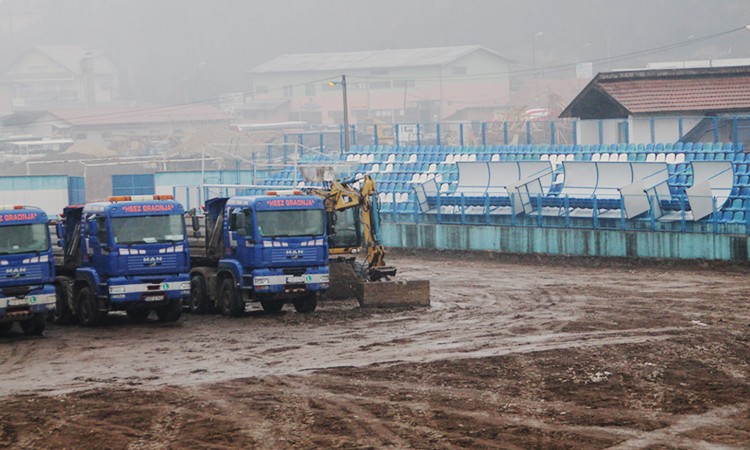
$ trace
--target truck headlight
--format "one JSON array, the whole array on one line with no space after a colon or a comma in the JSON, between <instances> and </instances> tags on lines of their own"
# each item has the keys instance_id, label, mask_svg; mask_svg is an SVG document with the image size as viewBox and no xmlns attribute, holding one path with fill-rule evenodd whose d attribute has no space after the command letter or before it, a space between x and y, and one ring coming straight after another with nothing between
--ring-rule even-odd
<instances>
[{"instance_id":1,"label":"truck headlight","mask_svg":"<svg viewBox=\"0 0 750 450\"><path fill-rule=\"evenodd\" d=\"M257 286L265 285L269 285L271 283L270 282L269 278L265 277L256 277L254 280L254 284Z\"/></svg>"},{"instance_id":2,"label":"truck headlight","mask_svg":"<svg viewBox=\"0 0 750 450\"><path fill-rule=\"evenodd\" d=\"M123 286L113 286L109 288L109 293L112 294L124 294L126 290L127 289Z\"/></svg>"},{"instance_id":3,"label":"truck headlight","mask_svg":"<svg viewBox=\"0 0 750 450\"><path fill-rule=\"evenodd\" d=\"M320 283L329 283L329 277L328 275L324 275L320 277Z\"/></svg>"},{"instance_id":4,"label":"truck headlight","mask_svg":"<svg viewBox=\"0 0 750 450\"><path fill-rule=\"evenodd\" d=\"M190 290L191 286L190 287L190 282L182 282L179 289L182 290Z\"/></svg>"}]
</instances>

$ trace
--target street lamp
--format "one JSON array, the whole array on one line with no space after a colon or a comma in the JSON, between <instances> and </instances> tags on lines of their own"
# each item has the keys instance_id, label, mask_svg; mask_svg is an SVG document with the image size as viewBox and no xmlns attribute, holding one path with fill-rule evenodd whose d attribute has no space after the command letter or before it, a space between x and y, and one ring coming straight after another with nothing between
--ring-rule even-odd
<instances>
[{"instance_id":1,"label":"street lamp","mask_svg":"<svg viewBox=\"0 0 750 450\"><path fill-rule=\"evenodd\" d=\"M344 151L347 152L349 151L349 128L348 111L347 92L346 77L342 73L341 77L341 81L329 81L328 85L332 86L341 85L342 87L343 99L343 109L344 143Z\"/></svg>"}]
</instances>

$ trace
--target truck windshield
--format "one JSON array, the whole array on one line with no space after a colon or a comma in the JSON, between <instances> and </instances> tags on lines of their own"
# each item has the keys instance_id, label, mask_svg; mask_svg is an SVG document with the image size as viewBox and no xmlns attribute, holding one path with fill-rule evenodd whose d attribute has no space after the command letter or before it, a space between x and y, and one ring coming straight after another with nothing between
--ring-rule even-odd
<instances>
[{"instance_id":1,"label":"truck windshield","mask_svg":"<svg viewBox=\"0 0 750 450\"><path fill-rule=\"evenodd\" d=\"M319 236L324 234L325 221L324 214L324 210L291 210L257 211L257 227L262 237L283 237L306 236Z\"/></svg>"},{"instance_id":2,"label":"truck windshield","mask_svg":"<svg viewBox=\"0 0 750 450\"><path fill-rule=\"evenodd\" d=\"M4 226L0 227L0 254L4 255L35 252L46 252L49 248L49 237L47 224L38 223L36 224L31 224Z\"/></svg>"},{"instance_id":3,"label":"truck windshield","mask_svg":"<svg viewBox=\"0 0 750 450\"><path fill-rule=\"evenodd\" d=\"M182 215L173 214L171 215L156 215L117 217L112 218L111 223L114 243L122 245L150 243L178 242L184 240L185 232L184 220Z\"/></svg>"}]
</instances>

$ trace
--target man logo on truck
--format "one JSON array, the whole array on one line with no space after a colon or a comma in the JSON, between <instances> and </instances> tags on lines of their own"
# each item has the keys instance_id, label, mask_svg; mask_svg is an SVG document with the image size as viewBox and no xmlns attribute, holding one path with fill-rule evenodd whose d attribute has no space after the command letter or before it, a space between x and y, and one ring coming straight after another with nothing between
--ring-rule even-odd
<instances>
[{"instance_id":1,"label":"man logo on truck","mask_svg":"<svg viewBox=\"0 0 750 450\"><path fill-rule=\"evenodd\" d=\"M26 268L8 268L10 269L6 269L6 274L7 274L9 278L18 278L22 276L26 272Z\"/></svg>"},{"instance_id":2,"label":"man logo on truck","mask_svg":"<svg viewBox=\"0 0 750 450\"><path fill-rule=\"evenodd\" d=\"M302 258L304 254L304 250L286 250L286 255L288 259L296 260Z\"/></svg>"},{"instance_id":3,"label":"man logo on truck","mask_svg":"<svg viewBox=\"0 0 750 450\"><path fill-rule=\"evenodd\" d=\"M144 257L143 259L144 265L147 265L153 267L157 266L162 264L164 258L160 257Z\"/></svg>"}]
</instances>

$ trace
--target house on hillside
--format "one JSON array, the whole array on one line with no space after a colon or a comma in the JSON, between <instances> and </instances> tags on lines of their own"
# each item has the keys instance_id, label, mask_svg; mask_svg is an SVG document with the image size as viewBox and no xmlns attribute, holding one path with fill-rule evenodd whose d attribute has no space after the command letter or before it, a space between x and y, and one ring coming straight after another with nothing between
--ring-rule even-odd
<instances>
[{"instance_id":1,"label":"house on hillside","mask_svg":"<svg viewBox=\"0 0 750 450\"><path fill-rule=\"evenodd\" d=\"M161 106L118 108L68 109L52 109L44 111L15 113L0 119L3 124L0 128L7 134L27 136L29 140L48 138L69 139L76 141L87 141L93 144L114 150L120 154L151 152L156 152L159 142L171 147L202 129L211 128L229 129L230 117L218 108L210 105L178 105L176 106Z\"/></svg>"},{"instance_id":2,"label":"house on hillside","mask_svg":"<svg viewBox=\"0 0 750 450\"><path fill-rule=\"evenodd\" d=\"M288 121L302 121L313 124L339 124L343 122L343 109L341 76L346 74L346 82L350 123L397 122L405 123L414 122L428 123L440 121L461 112L463 117L492 119L492 109L507 106L510 93L509 72L509 60L482 46L468 46L311 54L284 55L256 67L249 72L252 78L252 98L254 102L268 102L269 107L278 108L278 104L269 100L287 100Z\"/></svg>"},{"instance_id":3,"label":"house on hillside","mask_svg":"<svg viewBox=\"0 0 750 450\"><path fill-rule=\"evenodd\" d=\"M28 109L38 110L52 108L110 105L121 96L120 68L106 55L98 51L88 51L78 46L34 46L0 73L0 102L0 112L7 112Z\"/></svg>"},{"instance_id":4,"label":"house on hillside","mask_svg":"<svg viewBox=\"0 0 750 450\"><path fill-rule=\"evenodd\" d=\"M560 114L560 118L577 118L577 141L582 144L615 143L644 143L736 141L750 144L750 66L710 67L679 69L640 70L599 73Z\"/></svg>"}]
</instances>

